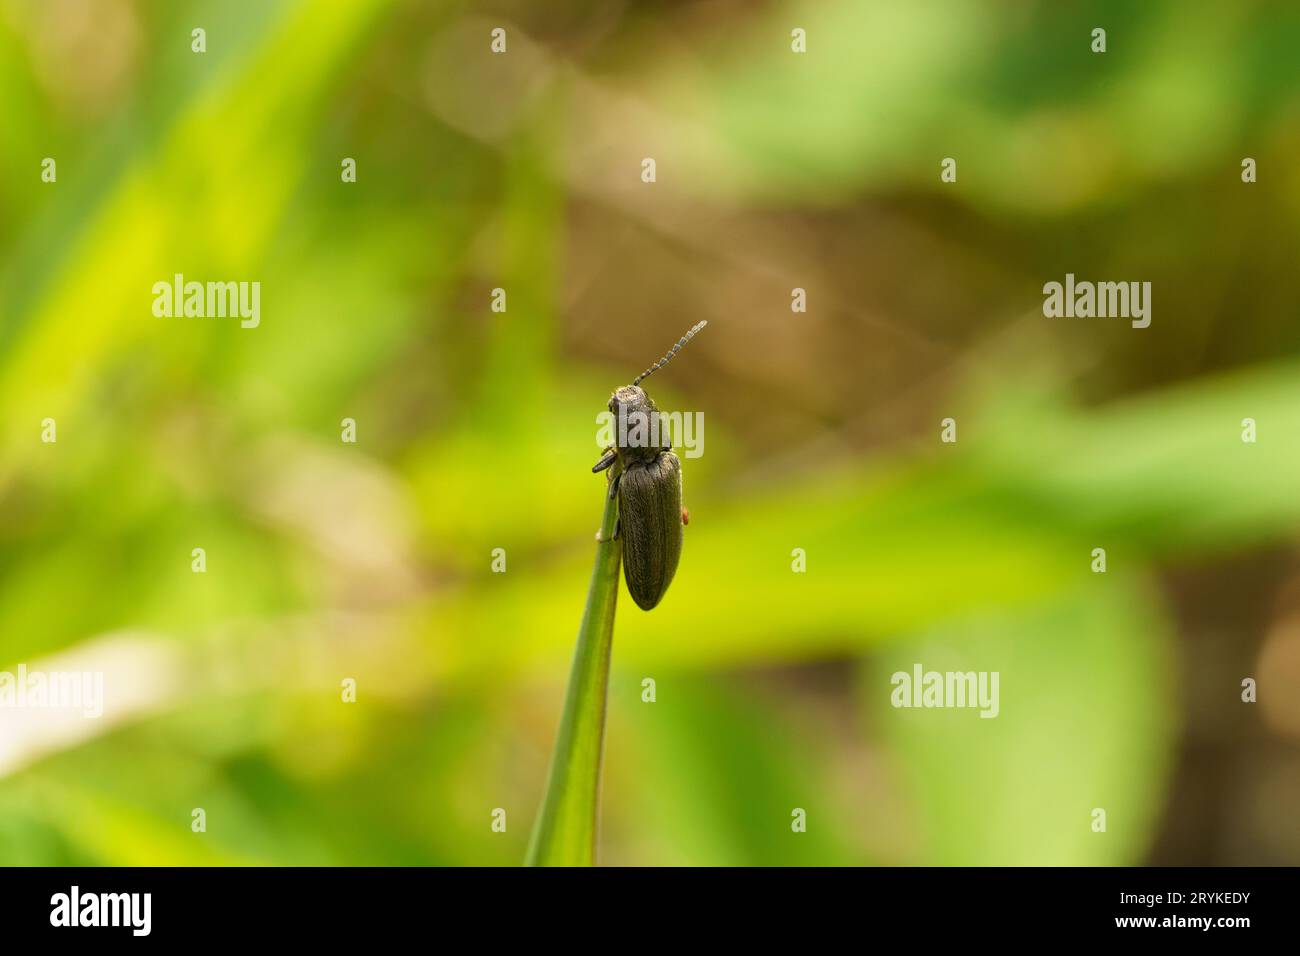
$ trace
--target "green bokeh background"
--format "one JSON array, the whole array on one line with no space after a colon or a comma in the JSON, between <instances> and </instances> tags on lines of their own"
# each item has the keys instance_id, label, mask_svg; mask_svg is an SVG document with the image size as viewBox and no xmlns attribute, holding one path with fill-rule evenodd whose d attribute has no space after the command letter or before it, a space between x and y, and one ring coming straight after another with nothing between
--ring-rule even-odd
<instances>
[{"instance_id":1,"label":"green bokeh background","mask_svg":"<svg viewBox=\"0 0 1300 956\"><path fill-rule=\"evenodd\" d=\"M0 709L0 864L517 864L539 801L585 591L605 481L590 474L604 401L700 318L710 327L651 385L660 407L704 412L705 455L683 461L691 521L677 581L649 615L622 596L615 635L600 855L605 864L1300 864L1300 374L1297 262L1300 203L1300 9L1273 3L714 2L13 2L0 4L0 668L104 669L106 716L59 725ZM930 669L999 671L1001 715L892 709L888 675L918 662ZM1152 323L1042 317L1042 285L1069 271L1081 279L1153 282ZM152 316L152 283L172 277L262 282L262 324ZM1259 704L1240 702L1242 678L1259 681ZM939 443L942 418L958 420L957 444ZM940 183L941 158L957 158L958 182ZM508 30L504 57L488 50L495 26ZM1089 50L1094 26L1109 30L1105 55ZM358 182L340 182L341 158L356 158ZM1094 547L1107 548L1108 573L1090 572ZM808 53L790 52L792 28L807 30ZM42 158L57 159L58 183L40 181ZM807 289L808 313L790 311L792 288ZM207 29L207 53L190 52L192 28ZM1244 156L1258 161L1259 182L1240 181ZM357 444L339 441L343 418L356 419ZM1258 443L1240 441L1244 417L1258 421ZM58 443L40 442L43 419L57 420ZM491 289L507 290L507 312L490 311ZM208 572L190 572L194 547L206 549ZM493 548L506 550L507 573L490 573ZM657 160L657 182L640 181L643 157Z\"/></svg>"}]
</instances>

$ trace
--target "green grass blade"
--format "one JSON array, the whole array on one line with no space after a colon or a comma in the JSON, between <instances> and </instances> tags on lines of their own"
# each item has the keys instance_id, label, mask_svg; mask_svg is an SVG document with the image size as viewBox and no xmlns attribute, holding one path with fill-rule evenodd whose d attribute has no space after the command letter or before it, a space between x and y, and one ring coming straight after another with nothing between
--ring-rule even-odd
<instances>
[{"instance_id":1,"label":"green grass blade","mask_svg":"<svg viewBox=\"0 0 1300 956\"><path fill-rule=\"evenodd\" d=\"M594 864L598 824L598 808L608 680L621 557L621 540L613 538L617 519L617 500L607 494L587 601L579 631L565 703L542 806L536 821L526 859L527 866L588 866Z\"/></svg>"}]
</instances>

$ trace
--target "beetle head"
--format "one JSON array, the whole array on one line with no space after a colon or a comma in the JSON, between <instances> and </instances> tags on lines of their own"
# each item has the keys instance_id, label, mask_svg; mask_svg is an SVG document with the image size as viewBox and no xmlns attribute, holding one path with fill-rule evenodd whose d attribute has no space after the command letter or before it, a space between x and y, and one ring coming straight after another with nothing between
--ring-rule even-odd
<instances>
[{"instance_id":1,"label":"beetle head","mask_svg":"<svg viewBox=\"0 0 1300 956\"><path fill-rule=\"evenodd\" d=\"M657 456L662 448L672 447L666 441L666 436L658 436L659 413L653 400L638 385L627 385L615 390L609 402L609 408L614 417L617 434L616 442L620 452L634 459L650 460Z\"/></svg>"},{"instance_id":2,"label":"beetle head","mask_svg":"<svg viewBox=\"0 0 1300 956\"><path fill-rule=\"evenodd\" d=\"M657 409L653 401L642 388L636 385L627 385L619 388L611 395L608 408L617 418L621 415L628 416L635 412L649 414Z\"/></svg>"}]
</instances>

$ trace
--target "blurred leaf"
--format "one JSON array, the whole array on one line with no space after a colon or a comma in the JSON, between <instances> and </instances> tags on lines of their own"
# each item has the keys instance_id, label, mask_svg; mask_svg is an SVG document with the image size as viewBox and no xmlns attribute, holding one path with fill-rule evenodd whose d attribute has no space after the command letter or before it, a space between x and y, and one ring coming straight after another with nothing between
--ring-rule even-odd
<instances>
[{"instance_id":1,"label":"blurred leaf","mask_svg":"<svg viewBox=\"0 0 1300 956\"><path fill-rule=\"evenodd\" d=\"M1019 614L996 612L955 619L887 648L864 667L861 693L867 711L889 745L912 809L909 817L919 839L906 864L975 865L1135 865L1144 859L1163 800L1175 727L1171 694L1171 663L1166 626L1139 588L1107 575L1095 575L1090 586ZM927 671L999 672L1000 710L995 718L982 718L978 709L892 708L890 675L900 671L911 675L917 662ZM1092 832L1094 807L1106 811L1106 832Z\"/></svg>"}]
</instances>

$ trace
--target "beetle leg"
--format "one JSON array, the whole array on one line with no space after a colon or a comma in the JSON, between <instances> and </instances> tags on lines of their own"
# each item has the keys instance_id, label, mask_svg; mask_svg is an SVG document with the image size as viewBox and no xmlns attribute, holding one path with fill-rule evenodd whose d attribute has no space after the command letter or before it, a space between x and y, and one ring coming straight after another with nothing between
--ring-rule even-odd
<instances>
[{"instance_id":1,"label":"beetle leg","mask_svg":"<svg viewBox=\"0 0 1300 956\"><path fill-rule=\"evenodd\" d=\"M608 480L610 488L609 498L614 499L618 492L619 483L623 473L621 467L616 467L608 473ZM593 472L607 468L618 460L615 447L611 445L597 466L593 467ZM616 517L615 528L611 539L602 539L599 529L596 533L595 538L598 543L602 543L606 540L618 539L619 534L620 522Z\"/></svg>"}]
</instances>

